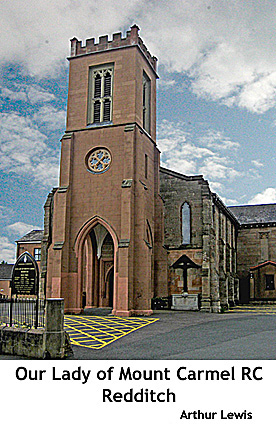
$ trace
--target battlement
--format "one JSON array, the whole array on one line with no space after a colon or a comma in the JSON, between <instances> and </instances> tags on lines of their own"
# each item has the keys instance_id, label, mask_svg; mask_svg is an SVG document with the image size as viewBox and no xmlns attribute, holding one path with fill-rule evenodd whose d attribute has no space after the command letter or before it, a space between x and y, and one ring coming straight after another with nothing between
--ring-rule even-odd
<instances>
[{"instance_id":1,"label":"battlement","mask_svg":"<svg viewBox=\"0 0 276 432\"><path fill-rule=\"evenodd\" d=\"M93 38L86 40L86 45L82 46L82 41L80 41L76 38L71 39L71 51L70 58L93 53L103 51L137 45L139 47L146 58L155 71L157 66L157 58L151 55L150 53L139 36L139 28L137 25L133 25L130 30L126 32L126 37L122 37L121 32L112 34L112 41L109 40L107 35L99 37L99 42L95 44L95 39Z\"/></svg>"}]
</instances>

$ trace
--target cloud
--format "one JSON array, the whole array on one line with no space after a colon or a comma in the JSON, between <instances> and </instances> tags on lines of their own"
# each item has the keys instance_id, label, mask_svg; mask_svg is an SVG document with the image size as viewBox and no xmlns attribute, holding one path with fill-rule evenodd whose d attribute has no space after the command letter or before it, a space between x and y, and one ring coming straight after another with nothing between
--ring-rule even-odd
<instances>
[{"instance_id":1,"label":"cloud","mask_svg":"<svg viewBox=\"0 0 276 432\"><path fill-rule=\"evenodd\" d=\"M230 206L234 206L239 204L238 200L224 197L220 197L224 203L225 205Z\"/></svg>"},{"instance_id":2,"label":"cloud","mask_svg":"<svg viewBox=\"0 0 276 432\"><path fill-rule=\"evenodd\" d=\"M271 71L261 74L251 82L245 84L237 99L237 102L240 107L246 108L251 111L262 114L271 108L275 107L276 85L276 72Z\"/></svg>"},{"instance_id":3,"label":"cloud","mask_svg":"<svg viewBox=\"0 0 276 432\"><path fill-rule=\"evenodd\" d=\"M57 184L59 164L59 156L58 151L50 148L47 144L47 136L39 130L31 118L27 118L14 113L4 113L0 114L0 168L6 173L15 173L23 177L31 178L42 186L47 187L52 186Z\"/></svg>"},{"instance_id":4,"label":"cloud","mask_svg":"<svg viewBox=\"0 0 276 432\"><path fill-rule=\"evenodd\" d=\"M41 227L26 223L21 221L16 222L3 227L2 231L5 235L0 236L0 262L3 260L9 263L15 263L16 247L15 242L11 241L12 238L17 238L17 239L21 237L27 233L33 230L40 230Z\"/></svg>"},{"instance_id":5,"label":"cloud","mask_svg":"<svg viewBox=\"0 0 276 432\"><path fill-rule=\"evenodd\" d=\"M44 125L47 129L54 130L60 129L61 125L65 127L66 111L64 110L60 110L50 105L44 105L35 113L33 117L34 121L38 123L40 125Z\"/></svg>"},{"instance_id":6,"label":"cloud","mask_svg":"<svg viewBox=\"0 0 276 432\"><path fill-rule=\"evenodd\" d=\"M205 159L200 169L202 173L206 177L211 180L224 179L232 180L237 177L242 176L242 173L237 171L232 165L233 164L232 159L215 155L216 156L209 157Z\"/></svg>"},{"instance_id":7,"label":"cloud","mask_svg":"<svg viewBox=\"0 0 276 432\"><path fill-rule=\"evenodd\" d=\"M17 235L22 236L33 230L41 230L41 227L40 227L25 223L26 222L24 222L19 221L7 226L6 225L6 230L9 234L11 233Z\"/></svg>"},{"instance_id":8,"label":"cloud","mask_svg":"<svg viewBox=\"0 0 276 432\"><path fill-rule=\"evenodd\" d=\"M3 88L2 90L1 88L1 97L7 99L14 101L27 101L27 94L23 91L14 91L7 88Z\"/></svg>"},{"instance_id":9,"label":"cloud","mask_svg":"<svg viewBox=\"0 0 276 432\"><path fill-rule=\"evenodd\" d=\"M0 236L0 262L4 260L5 261L9 263L13 263L15 262L16 248L15 244L11 242L8 238L4 236Z\"/></svg>"},{"instance_id":10,"label":"cloud","mask_svg":"<svg viewBox=\"0 0 276 432\"><path fill-rule=\"evenodd\" d=\"M222 186L219 180L228 179L226 180L231 181L238 177L244 175L236 167L235 151L239 149L240 145L226 136L222 131L210 129L203 125L198 123L192 127L182 122L170 122L163 119L158 128L158 146L161 151L161 161L162 165L168 168L187 175L203 174L206 178L211 180L218 190L219 183Z\"/></svg>"},{"instance_id":11,"label":"cloud","mask_svg":"<svg viewBox=\"0 0 276 432\"><path fill-rule=\"evenodd\" d=\"M180 172L187 175L196 173L196 164L195 160L196 148L190 141L190 133L184 129L186 124L169 122L165 120L163 120L160 125L158 131L158 146L161 151L161 161L164 166L169 169Z\"/></svg>"},{"instance_id":12,"label":"cloud","mask_svg":"<svg viewBox=\"0 0 276 432\"><path fill-rule=\"evenodd\" d=\"M181 73L190 77L192 90L199 96L229 105L235 105L256 113L263 113L275 105L276 100L275 95L276 83L275 79L276 65L276 53L274 47L274 39L276 8L275 2L267 0L258 8L254 2L246 2L239 0L208 1L208 7L204 0L191 0L184 2L180 0L174 0L170 2L150 2L150 7L147 11L148 20L144 15L141 25L147 41L150 41L150 48L165 66L168 71ZM150 30L153 14L158 24L158 30Z\"/></svg>"},{"instance_id":13,"label":"cloud","mask_svg":"<svg viewBox=\"0 0 276 432\"><path fill-rule=\"evenodd\" d=\"M41 88L37 85L33 85L31 86L30 86L26 89L29 101L33 104L42 103L53 101L56 97L51 93Z\"/></svg>"},{"instance_id":14,"label":"cloud","mask_svg":"<svg viewBox=\"0 0 276 432\"><path fill-rule=\"evenodd\" d=\"M264 191L257 194L247 203L249 204L263 204L276 203L276 188L268 187L270 188L266 188Z\"/></svg>"},{"instance_id":15,"label":"cloud","mask_svg":"<svg viewBox=\"0 0 276 432\"><path fill-rule=\"evenodd\" d=\"M204 145L205 145L209 148L211 148L219 150L235 150L239 148L240 144L237 142L233 141L229 138L225 136L224 135L221 131L213 130L210 129L206 131L205 135L200 138L200 142Z\"/></svg>"},{"instance_id":16,"label":"cloud","mask_svg":"<svg viewBox=\"0 0 276 432\"><path fill-rule=\"evenodd\" d=\"M82 40L127 29L135 22L141 27L141 35L151 52L159 58L159 62L167 72L177 72L190 78L192 89L198 96L221 102L227 105L235 105L256 113L262 113L275 106L276 78L275 26L276 8L274 0L268 0L260 5L242 0L208 0L185 0L158 1L134 0L119 0L115 2L108 0L93 0L89 2L70 0L61 0L57 2L46 0L42 2L14 0L10 2L0 2L0 29L1 35L0 60L2 64L15 62L24 66L26 73L40 77L58 76L66 66L65 58L69 50L69 40L75 36ZM164 86L173 85L174 79L167 76Z\"/></svg>"},{"instance_id":17,"label":"cloud","mask_svg":"<svg viewBox=\"0 0 276 432\"><path fill-rule=\"evenodd\" d=\"M40 2L33 0L26 2L19 0L14 0L10 2L0 2L0 27L1 35L0 62L5 63L17 62L24 65L26 72L40 77L57 76L63 68L67 66L65 58L69 51L69 40L75 36L83 39L102 34L103 30L107 34L120 29L124 26L133 24L132 17L144 7L147 2L140 0L134 0L111 2L107 0L96 0L87 2L72 0L60 0L56 3L52 0L47 0Z\"/></svg>"},{"instance_id":18,"label":"cloud","mask_svg":"<svg viewBox=\"0 0 276 432\"><path fill-rule=\"evenodd\" d=\"M42 104L48 102L54 101L56 99L55 95L45 90L38 85L28 85L28 86L20 84L16 86L18 89L14 90L7 88L2 88L0 97L8 99L12 101L21 101L28 102L32 105L37 104Z\"/></svg>"},{"instance_id":19,"label":"cloud","mask_svg":"<svg viewBox=\"0 0 276 432\"><path fill-rule=\"evenodd\" d=\"M265 165L263 163L258 160L253 160L251 161L253 165L257 168L261 168Z\"/></svg>"},{"instance_id":20,"label":"cloud","mask_svg":"<svg viewBox=\"0 0 276 432\"><path fill-rule=\"evenodd\" d=\"M224 189L224 187L222 183L213 181L208 181L210 187L212 191L212 192L219 193L223 191Z\"/></svg>"},{"instance_id":21,"label":"cloud","mask_svg":"<svg viewBox=\"0 0 276 432\"><path fill-rule=\"evenodd\" d=\"M166 78L164 79L162 78L159 83L159 86L162 87L167 88L176 86L176 80L172 79L166 79Z\"/></svg>"}]
</instances>

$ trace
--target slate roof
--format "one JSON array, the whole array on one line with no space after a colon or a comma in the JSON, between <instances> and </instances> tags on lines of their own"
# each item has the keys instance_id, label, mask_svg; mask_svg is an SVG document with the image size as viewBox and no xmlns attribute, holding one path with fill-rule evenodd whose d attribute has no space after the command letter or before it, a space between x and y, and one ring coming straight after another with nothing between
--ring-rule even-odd
<instances>
[{"instance_id":1,"label":"slate roof","mask_svg":"<svg viewBox=\"0 0 276 432\"><path fill-rule=\"evenodd\" d=\"M41 242L43 237L44 231L42 230L33 230L31 231L22 237L18 240L16 241L17 243L30 242Z\"/></svg>"},{"instance_id":2,"label":"slate roof","mask_svg":"<svg viewBox=\"0 0 276 432\"><path fill-rule=\"evenodd\" d=\"M0 264L0 280L11 280L11 276L13 267L13 264L8 264L4 263L6 264Z\"/></svg>"},{"instance_id":3,"label":"slate roof","mask_svg":"<svg viewBox=\"0 0 276 432\"><path fill-rule=\"evenodd\" d=\"M232 206L228 207L229 209L234 215L237 219L241 225L252 224L265 224L276 223L276 204L263 204L259 205L252 205Z\"/></svg>"}]
</instances>

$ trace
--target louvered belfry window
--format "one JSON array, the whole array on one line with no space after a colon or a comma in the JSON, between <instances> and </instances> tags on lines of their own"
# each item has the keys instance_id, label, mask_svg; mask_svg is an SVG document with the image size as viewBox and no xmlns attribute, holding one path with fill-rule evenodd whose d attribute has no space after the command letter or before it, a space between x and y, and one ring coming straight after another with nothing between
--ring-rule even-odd
<instances>
[{"instance_id":1,"label":"louvered belfry window","mask_svg":"<svg viewBox=\"0 0 276 432\"><path fill-rule=\"evenodd\" d=\"M89 77L89 92L88 115L88 124L94 124L107 123L112 121L112 105L113 73L113 65L103 66L90 68Z\"/></svg>"}]
</instances>

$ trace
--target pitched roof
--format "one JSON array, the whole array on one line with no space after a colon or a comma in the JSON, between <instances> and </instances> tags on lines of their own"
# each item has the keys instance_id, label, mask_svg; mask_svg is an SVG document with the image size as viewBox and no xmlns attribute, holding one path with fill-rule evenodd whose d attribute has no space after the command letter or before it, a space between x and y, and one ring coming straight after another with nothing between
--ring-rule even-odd
<instances>
[{"instance_id":1,"label":"pitched roof","mask_svg":"<svg viewBox=\"0 0 276 432\"><path fill-rule=\"evenodd\" d=\"M44 231L42 230L33 230L31 231L22 237L18 240L15 242L19 243L18 242L22 243L25 242L41 242L43 237Z\"/></svg>"},{"instance_id":2,"label":"pitched roof","mask_svg":"<svg viewBox=\"0 0 276 432\"><path fill-rule=\"evenodd\" d=\"M262 204L260 205L252 205L232 206L228 207L229 209L235 216L240 223L241 224L257 224L276 223L276 204Z\"/></svg>"},{"instance_id":3,"label":"pitched roof","mask_svg":"<svg viewBox=\"0 0 276 432\"><path fill-rule=\"evenodd\" d=\"M272 261L266 261L256 266L250 268L251 271L253 271L268 265L272 265L276 267L276 263Z\"/></svg>"},{"instance_id":4,"label":"pitched roof","mask_svg":"<svg viewBox=\"0 0 276 432\"><path fill-rule=\"evenodd\" d=\"M5 263L4 264L0 264L0 280L11 280L12 271L13 267L13 264L9 264Z\"/></svg>"}]
</instances>

